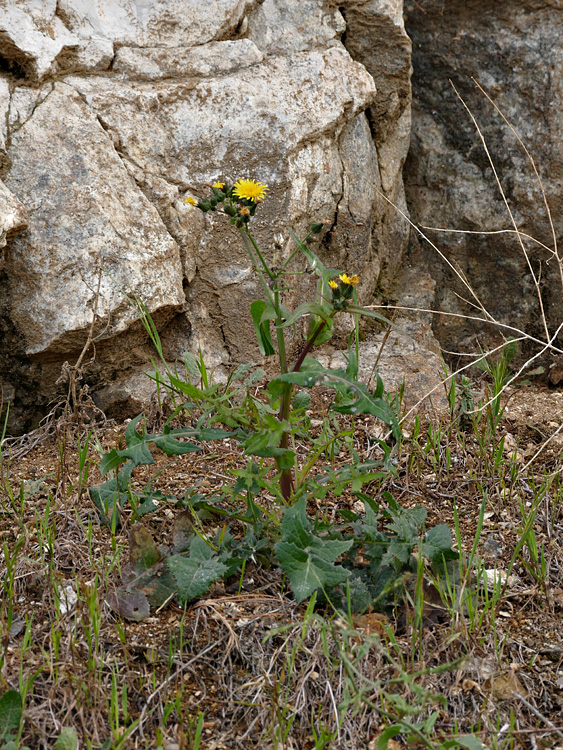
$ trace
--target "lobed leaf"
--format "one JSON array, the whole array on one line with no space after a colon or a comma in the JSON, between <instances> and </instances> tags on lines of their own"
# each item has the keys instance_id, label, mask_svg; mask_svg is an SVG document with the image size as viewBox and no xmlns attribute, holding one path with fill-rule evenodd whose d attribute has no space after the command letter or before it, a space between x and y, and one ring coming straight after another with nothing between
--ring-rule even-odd
<instances>
[{"instance_id":1,"label":"lobed leaf","mask_svg":"<svg viewBox=\"0 0 563 750\"><path fill-rule=\"evenodd\" d=\"M334 561L352 547L353 540L345 541L333 539L324 539L310 533L311 522L306 513L306 498L301 498L294 506L286 510L282 523L282 541L275 546L276 555L282 569L288 576L297 601L299 602L308 597L317 589L330 589L345 581L351 573L341 566L334 565Z\"/></svg>"},{"instance_id":2,"label":"lobed leaf","mask_svg":"<svg viewBox=\"0 0 563 750\"><path fill-rule=\"evenodd\" d=\"M21 694L15 690L8 690L0 697L0 740L4 739L14 731L19 729L22 717L23 709Z\"/></svg>"},{"instance_id":3,"label":"lobed leaf","mask_svg":"<svg viewBox=\"0 0 563 750\"><path fill-rule=\"evenodd\" d=\"M225 575L228 569L227 565L219 561L213 549L203 540L199 536L195 536L190 543L189 557L181 555L174 555L166 559L166 564L173 575L178 588L178 598L184 603L201 596L208 591L211 584Z\"/></svg>"}]
</instances>

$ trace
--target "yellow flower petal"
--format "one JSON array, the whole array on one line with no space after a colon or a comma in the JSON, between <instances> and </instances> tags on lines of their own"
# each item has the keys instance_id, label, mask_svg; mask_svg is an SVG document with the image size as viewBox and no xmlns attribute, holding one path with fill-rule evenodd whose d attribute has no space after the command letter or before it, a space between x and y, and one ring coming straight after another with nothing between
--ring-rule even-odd
<instances>
[{"instance_id":1,"label":"yellow flower petal","mask_svg":"<svg viewBox=\"0 0 563 750\"><path fill-rule=\"evenodd\" d=\"M240 179L234 184L233 194L239 198L256 202L263 199L268 188L267 186L254 180L248 180Z\"/></svg>"},{"instance_id":2,"label":"yellow flower petal","mask_svg":"<svg viewBox=\"0 0 563 750\"><path fill-rule=\"evenodd\" d=\"M338 284L334 280L330 280L328 283L331 289L336 289L338 288Z\"/></svg>"},{"instance_id":3,"label":"yellow flower petal","mask_svg":"<svg viewBox=\"0 0 563 750\"><path fill-rule=\"evenodd\" d=\"M188 203L190 207L196 207L198 203L198 201L192 197L190 196L184 200L187 205Z\"/></svg>"},{"instance_id":4,"label":"yellow flower petal","mask_svg":"<svg viewBox=\"0 0 563 750\"><path fill-rule=\"evenodd\" d=\"M212 185L213 188L221 189L224 187L225 183L221 182L217 182Z\"/></svg>"},{"instance_id":5,"label":"yellow flower petal","mask_svg":"<svg viewBox=\"0 0 563 750\"><path fill-rule=\"evenodd\" d=\"M350 286L354 286L358 284L359 283L359 279L357 275L354 275L350 277L346 274L342 274L338 277L342 282L343 283Z\"/></svg>"}]
</instances>

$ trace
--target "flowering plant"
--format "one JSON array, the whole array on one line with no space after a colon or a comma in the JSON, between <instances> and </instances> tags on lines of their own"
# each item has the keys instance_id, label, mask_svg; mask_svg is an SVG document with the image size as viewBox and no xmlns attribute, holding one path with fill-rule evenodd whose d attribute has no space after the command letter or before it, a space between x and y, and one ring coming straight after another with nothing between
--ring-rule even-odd
<instances>
[{"instance_id":1,"label":"flowering plant","mask_svg":"<svg viewBox=\"0 0 563 750\"><path fill-rule=\"evenodd\" d=\"M371 414L386 423L397 440L400 436L396 406L386 398L380 377L373 392L358 380L359 315L380 316L359 306L357 299L358 276L325 267L310 245L322 233L323 224L315 223L302 241L292 234L293 243L284 262L269 263L250 231L251 221L268 188L255 180L239 180L230 187L220 181L211 186L211 197L186 201L203 212L222 211L240 234L262 286L265 298L252 302L250 311L260 351L265 356L278 355L280 372L258 396L250 386L257 372L238 385L248 374L252 365L239 365L225 385L211 383L202 358L185 356L187 379L166 364L158 333L142 301L135 299L143 322L167 371L164 379L155 368L158 385L187 399L171 415L161 433L153 434L141 427L142 414L130 422L125 433L126 448L103 454L99 471L111 477L98 487L90 487L90 496L107 525L116 528L125 502L132 505L135 519L156 510L161 502L173 503L183 511L176 517L169 547L158 548L151 534L138 523L132 528L130 538L130 565L123 575L123 583L108 599L108 604L125 618L140 620L175 597L183 604L204 594L215 580L237 577L241 588L247 564L277 564L287 577L298 602L317 592L338 609L361 612L370 607L389 607L405 572L420 569L425 559L438 566L457 556L451 549L451 532L440 526L424 534L425 508L402 509L386 492L387 509L381 511L374 497L360 491L366 483L385 480L393 470L390 446L383 440L370 439L380 447L380 458L363 460L354 448L353 428L341 427L337 416ZM149 482L141 493L131 487L131 474L137 466L155 464L151 451L157 448L170 457L202 449L198 443L236 437L249 459L247 467L231 471L235 478L222 486L218 494L201 494L197 486L187 488L183 500L164 495ZM345 369L327 369L309 354L315 345L330 338L337 314L353 315L354 324ZM341 509L344 525L308 516L307 501L340 494L348 487L365 506L365 515ZM289 288L292 260L302 256L317 279L316 297L291 312L281 299ZM335 394L319 434L312 433L307 411L310 401L309 391L318 381L332 388ZM308 316L309 330L294 364L288 362L285 337L288 327ZM195 425L171 428L172 419L191 410L199 415ZM222 524L214 535L204 528L202 518L221 518ZM334 457L345 447L351 459L335 466ZM297 460L298 444L307 444L308 451ZM276 253L281 256L283 237L275 239ZM269 503L256 502L260 495L268 497ZM356 563L360 553L368 565ZM273 458L278 471L272 476L272 462ZM239 524L234 535L229 524ZM322 461L321 471L312 471ZM191 381L199 375L199 386Z\"/></svg>"},{"instance_id":2,"label":"flowering plant","mask_svg":"<svg viewBox=\"0 0 563 750\"><path fill-rule=\"evenodd\" d=\"M274 457L280 473L281 496L286 503L291 502L296 493L295 451L289 447L289 438L295 428L290 417L293 391L296 386L311 388L320 378L331 384L339 396L339 403L332 406L337 411L354 415L369 413L381 419L390 426L395 437L400 435L395 412L384 398L383 385L379 377L373 394L357 380L358 368L358 315L366 315L389 323L384 317L359 305L356 293L359 276L326 267L309 245L323 231L323 223L313 223L308 234L301 241L291 232L295 246L281 266L269 263L250 230L250 223L268 190L266 185L252 179L240 179L231 185L219 181L212 185L210 197L198 200L188 196L186 203L204 212L222 212L239 231L253 267L261 282L264 298L251 304L251 313L260 351L265 357L276 353L271 334L272 323L275 331L280 375L269 382L270 405L278 408L278 419L250 434L244 445L247 454ZM350 346L346 371L328 370L308 356L313 347L329 340L332 335L334 318L340 312L354 315L355 352ZM313 301L303 303L292 313L282 303L282 292L289 290L287 278L292 275L290 265L299 254L304 257L313 273L318 277L317 292ZM299 355L292 366L287 360L286 329L305 316L309 316L309 332ZM279 253L283 247L283 236L275 235L275 248Z\"/></svg>"}]
</instances>

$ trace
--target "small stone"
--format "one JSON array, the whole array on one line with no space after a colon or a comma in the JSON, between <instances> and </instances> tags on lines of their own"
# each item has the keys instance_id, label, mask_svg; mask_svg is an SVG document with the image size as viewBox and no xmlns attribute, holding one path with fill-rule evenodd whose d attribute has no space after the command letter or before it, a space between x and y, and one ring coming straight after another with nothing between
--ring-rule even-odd
<instances>
[{"instance_id":1,"label":"small stone","mask_svg":"<svg viewBox=\"0 0 563 750\"><path fill-rule=\"evenodd\" d=\"M503 552L503 548L497 540L493 534L488 534L483 545L483 553L487 558L491 558L493 559L502 557Z\"/></svg>"},{"instance_id":2,"label":"small stone","mask_svg":"<svg viewBox=\"0 0 563 750\"><path fill-rule=\"evenodd\" d=\"M61 589L60 611L63 616L73 611L75 608L78 601L78 596L72 584L68 584Z\"/></svg>"}]
</instances>

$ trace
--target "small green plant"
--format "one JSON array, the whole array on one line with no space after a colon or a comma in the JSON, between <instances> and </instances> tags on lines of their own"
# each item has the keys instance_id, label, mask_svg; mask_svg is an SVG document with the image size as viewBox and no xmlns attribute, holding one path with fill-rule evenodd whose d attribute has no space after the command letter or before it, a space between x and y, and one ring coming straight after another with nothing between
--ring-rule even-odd
<instances>
[{"instance_id":1,"label":"small green plant","mask_svg":"<svg viewBox=\"0 0 563 750\"><path fill-rule=\"evenodd\" d=\"M126 448L103 454L99 471L111 477L98 488L90 488L90 495L105 523L115 530L126 502L132 506L134 520L155 509L159 502L171 502L186 510L174 525L168 550L158 550L150 534L139 525L133 527L130 540L131 566L124 572L123 585L109 601L125 617L140 619L175 595L181 604L204 594L216 579L243 576L246 562L262 558L270 564L277 563L288 578L298 602L319 591L333 607L357 610L389 605L389 595L412 565L415 546L422 557L439 566L456 554L451 550L451 532L441 526L426 532L424 508L404 510L388 495L385 511L361 491L365 484L383 481L393 472L392 447L400 439L398 401L387 398L381 378L376 373L373 391L358 380L359 334L358 321L361 314L389 321L357 304L358 277L326 267L310 247L323 228L315 223L303 241L292 235L295 245L284 262L267 261L248 227L268 188L253 180L240 180L231 186L216 182L208 199L187 201L204 212L221 211L240 234L265 296L251 304L250 311L260 352L267 357L277 354L279 374L270 380L266 389L256 392L251 365L240 365L225 385L213 384L201 356L185 355L183 363L172 368L165 361L158 332L142 300L132 298L159 356L162 373L155 363L155 381L174 396L176 407L162 433L148 433L142 428L141 415L130 422L125 433ZM152 479L140 493L131 491L131 475L136 466L154 464L154 447L171 457L198 450L200 442L236 438L248 460L247 468L234 470L235 479L212 498L188 491L183 499L165 497L152 487ZM351 314L354 325L345 368L328 369L310 355L314 346L331 338L336 314ZM307 515L307 501L351 491L366 504L365 518L351 512L343 526ZM371 415L389 426L391 441L377 440L378 458L363 462L353 446L354 419L360 415ZM290 265L300 257L317 278L316 297L291 311L282 303L295 275L303 273ZM312 387L321 382L334 392L319 434L311 434L307 411ZM288 362L286 332L305 316L309 321L308 335L293 365ZM199 519L204 512L226 521L214 537L207 536ZM171 422L193 414L196 427L171 428ZM228 523L242 523L244 531L235 538ZM347 450L350 460L335 464L335 456ZM263 493L274 499L275 508L260 503ZM367 562L362 569L353 562L361 552ZM308 449L303 459L297 461L297 444ZM185 534L187 518L191 534Z\"/></svg>"},{"instance_id":2,"label":"small green plant","mask_svg":"<svg viewBox=\"0 0 563 750\"><path fill-rule=\"evenodd\" d=\"M518 342L509 338L496 362L487 357L482 357L475 363L476 367L486 373L492 381L492 390L487 386L485 390L485 403L479 407L480 414L485 416L486 429L484 433L484 439L490 442L496 438L497 430L505 410L501 397L505 386L511 379L511 364L518 350Z\"/></svg>"},{"instance_id":3,"label":"small green plant","mask_svg":"<svg viewBox=\"0 0 563 750\"><path fill-rule=\"evenodd\" d=\"M29 747L18 744L24 719L23 714L23 702L22 695L17 690L7 690L0 698L0 750L30 750ZM54 745L52 750L78 750L78 738L75 730L69 726L62 729Z\"/></svg>"}]
</instances>

